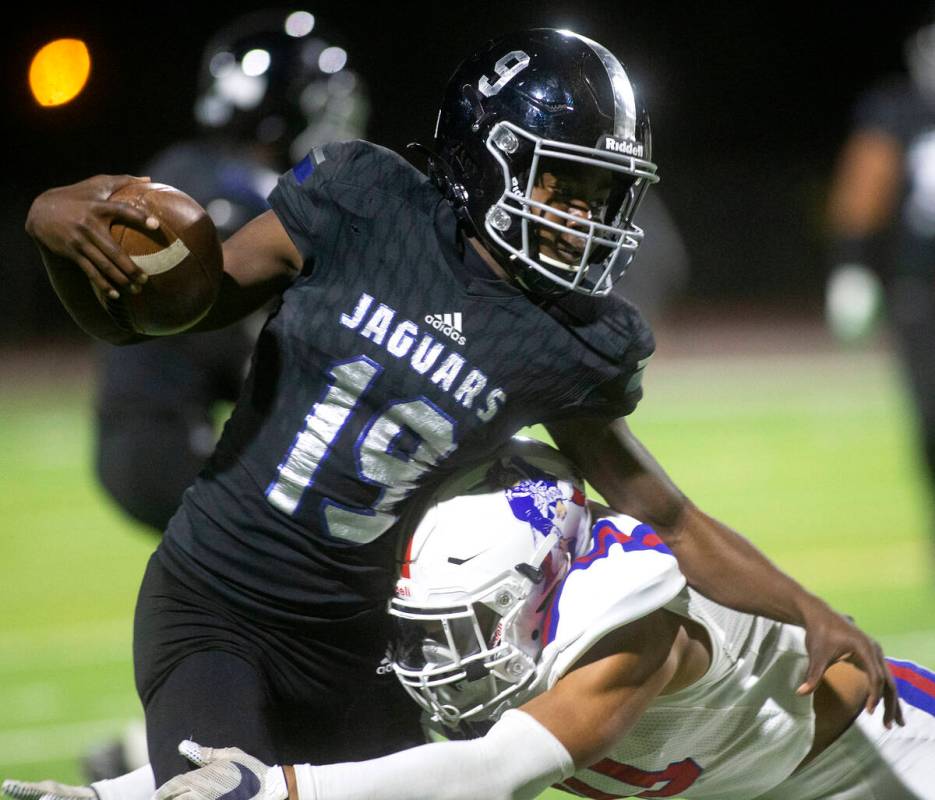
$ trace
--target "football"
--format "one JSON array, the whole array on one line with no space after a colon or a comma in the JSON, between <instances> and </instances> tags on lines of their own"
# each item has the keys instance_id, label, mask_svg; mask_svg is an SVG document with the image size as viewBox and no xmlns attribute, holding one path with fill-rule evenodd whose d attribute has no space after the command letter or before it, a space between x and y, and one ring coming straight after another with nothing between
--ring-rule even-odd
<instances>
[{"instance_id":1,"label":"football","mask_svg":"<svg viewBox=\"0 0 935 800\"><path fill-rule=\"evenodd\" d=\"M111 233L116 242L149 277L138 294L123 288L119 299L113 299L96 290L98 298L117 323L126 330L153 336L171 335L190 328L207 314L218 295L223 269L222 248L216 228L208 213L189 195L169 185L149 182L135 182L122 187L111 195L111 200L129 203L158 218L160 225L157 230L140 229L116 223L111 226Z\"/></svg>"}]
</instances>

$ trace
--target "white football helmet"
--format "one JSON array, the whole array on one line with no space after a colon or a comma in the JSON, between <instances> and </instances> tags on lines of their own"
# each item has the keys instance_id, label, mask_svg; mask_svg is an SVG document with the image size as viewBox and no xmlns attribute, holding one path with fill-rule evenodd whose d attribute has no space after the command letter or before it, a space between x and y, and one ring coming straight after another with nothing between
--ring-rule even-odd
<instances>
[{"instance_id":1,"label":"white football helmet","mask_svg":"<svg viewBox=\"0 0 935 800\"><path fill-rule=\"evenodd\" d=\"M582 548L587 546L590 523L583 482L572 465L555 450L539 441L515 439L491 461L458 474L439 491L409 541L390 611L398 625L390 653L394 671L408 693L436 720L454 729L464 720L495 720L533 680L542 645L542 626L550 595Z\"/></svg>"}]
</instances>

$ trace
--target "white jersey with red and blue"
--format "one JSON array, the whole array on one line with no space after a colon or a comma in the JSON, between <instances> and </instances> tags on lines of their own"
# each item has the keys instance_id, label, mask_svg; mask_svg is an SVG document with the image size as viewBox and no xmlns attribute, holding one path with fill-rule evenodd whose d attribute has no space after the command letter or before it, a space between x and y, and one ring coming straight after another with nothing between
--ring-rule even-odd
<instances>
[{"instance_id":1,"label":"white jersey with red and blue","mask_svg":"<svg viewBox=\"0 0 935 800\"><path fill-rule=\"evenodd\" d=\"M815 759L788 779L756 800L935 800L935 673L909 661L887 659L902 702L905 725L886 728L883 723L884 708L882 702L871 715L863 711L845 732Z\"/></svg>"},{"instance_id":2,"label":"white jersey with red and blue","mask_svg":"<svg viewBox=\"0 0 935 800\"><path fill-rule=\"evenodd\" d=\"M687 588L674 556L650 527L622 514L597 520L592 529L591 548L576 559L555 598L546 621L541 690L552 687L594 644L614 629L661 608L693 620L708 631L712 652L711 664L705 675L693 685L655 700L632 729L605 758L569 778L558 787L583 797L606 798L635 796L735 799L754 797L785 780L810 749L814 726L811 698L796 696L795 689L805 675L807 660L803 629L726 609Z\"/></svg>"},{"instance_id":3,"label":"white jersey with red and blue","mask_svg":"<svg viewBox=\"0 0 935 800\"><path fill-rule=\"evenodd\" d=\"M552 688L593 645L615 629L661 608L692 620L706 629L711 645L711 664L703 677L690 686L655 699L626 737L622 738L608 755L556 787L583 797L707 798L718 800L884 800L935 800L935 675L910 662L889 660L909 724L886 731L882 724L883 705L872 715L863 713L837 741L803 769L796 770L811 747L814 731L812 698L794 693L807 671L804 629L735 611L707 599L686 586L673 555L651 528L624 514L598 519L551 602L543 629L544 646L534 693Z\"/></svg>"}]
</instances>

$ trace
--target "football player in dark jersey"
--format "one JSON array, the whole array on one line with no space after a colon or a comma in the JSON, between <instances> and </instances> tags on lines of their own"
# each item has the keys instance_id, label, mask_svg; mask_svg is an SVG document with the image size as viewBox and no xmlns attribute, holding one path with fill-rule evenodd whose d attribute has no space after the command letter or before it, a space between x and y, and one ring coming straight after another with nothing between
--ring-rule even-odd
<instances>
[{"instance_id":1,"label":"football player in dark jersey","mask_svg":"<svg viewBox=\"0 0 935 800\"><path fill-rule=\"evenodd\" d=\"M635 307L610 291L643 237L633 220L644 191L656 180L647 116L620 60L599 44L569 31L534 29L492 40L458 66L442 101L427 177L397 154L363 140L318 146L280 179L266 211L224 243L225 283L204 327L225 325L278 297L255 348L250 376L212 457L189 490L147 568L137 604L134 639L137 687L146 712L149 749L157 783L186 768L176 748L187 737L208 745L236 743L260 759L333 761L374 757L422 740L417 717L380 663L387 644L386 600L395 584L398 532L441 478L457 466L484 458L521 428L539 421L609 503L653 524L674 551L691 585L724 604L805 626L811 664L800 691L812 691L828 663L850 655L870 674L869 707L885 698L888 722L900 720L899 704L879 646L846 619L784 575L742 537L698 509L672 482L623 420L641 398L640 374L653 350L653 337ZM116 343L137 341L108 317L87 284L120 293L143 276L107 234L110 221L158 225L133 208L105 199L129 176L100 176L38 196L26 221L63 303L87 333Z\"/></svg>"},{"instance_id":2,"label":"football player in dark jersey","mask_svg":"<svg viewBox=\"0 0 935 800\"><path fill-rule=\"evenodd\" d=\"M919 447L927 473L931 501L930 522L935 530L935 316L935 6L926 21L905 41L907 73L882 79L863 93L855 109L852 128L840 155L829 198L832 268L828 284L828 317L834 331L849 339L872 327L876 307L871 298L877 284L882 286L884 302L916 412ZM853 291L864 286L865 294Z\"/></svg>"}]
</instances>

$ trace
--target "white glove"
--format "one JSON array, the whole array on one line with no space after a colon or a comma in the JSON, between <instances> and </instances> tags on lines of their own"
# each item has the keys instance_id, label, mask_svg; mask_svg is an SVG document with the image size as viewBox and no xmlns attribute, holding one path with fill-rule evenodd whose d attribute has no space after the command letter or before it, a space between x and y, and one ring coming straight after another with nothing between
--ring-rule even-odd
<instances>
[{"instance_id":1,"label":"white glove","mask_svg":"<svg viewBox=\"0 0 935 800\"><path fill-rule=\"evenodd\" d=\"M38 782L29 782L9 779L2 782L2 794L14 800L98 800L98 793L91 786L76 786L64 784L49 780Z\"/></svg>"},{"instance_id":2,"label":"white glove","mask_svg":"<svg viewBox=\"0 0 935 800\"><path fill-rule=\"evenodd\" d=\"M825 305L825 319L832 333L839 341L851 344L867 339L876 331L882 315L883 295L881 282L874 272L865 266L854 263L838 265L830 275L826 286Z\"/></svg>"},{"instance_id":3,"label":"white glove","mask_svg":"<svg viewBox=\"0 0 935 800\"><path fill-rule=\"evenodd\" d=\"M159 788L154 796L154 800L287 800L288 790L283 771L280 766L270 766L236 748L219 749L203 747L188 739L179 744L179 752L195 765L202 765L200 769L178 775Z\"/></svg>"}]
</instances>

